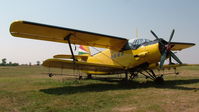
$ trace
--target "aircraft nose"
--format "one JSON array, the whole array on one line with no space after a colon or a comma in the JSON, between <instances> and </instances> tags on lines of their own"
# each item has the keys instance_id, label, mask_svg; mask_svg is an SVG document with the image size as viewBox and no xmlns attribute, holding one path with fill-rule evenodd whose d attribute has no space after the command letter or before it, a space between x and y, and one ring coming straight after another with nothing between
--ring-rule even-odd
<instances>
[{"instance_id":1,"label":"aircraft nose","mask_svg":"<svg viewBox=\"0 0 199 112\"><path fill-rule=\"evenodd\" d=\"M164 41L166 40L159 38L151 29L151 32L158 41L159 42L161 55L162 55L160 59L160 68L163 68L164 61L167 59L168 55L178 62L179 64L183 64L182 63L176 55L171 51L172 45L171 46L171 41L173 37L175 30L173 29L169 39L169 41Z\"/></svg>"}]
</instances>

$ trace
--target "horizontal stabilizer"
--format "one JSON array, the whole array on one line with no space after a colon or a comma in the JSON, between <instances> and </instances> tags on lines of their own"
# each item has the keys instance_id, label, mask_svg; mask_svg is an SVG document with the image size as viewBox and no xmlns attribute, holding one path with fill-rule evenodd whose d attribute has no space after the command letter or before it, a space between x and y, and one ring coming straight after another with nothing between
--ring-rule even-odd
<instances>
[{"instance_id":1,"label":"horizontal stabilizer","mask_svg":"<svg viewBox=\"0 0 199 112\"><path fill-rule=\"evenodd\" d=\"M73 59L73 57L72 55L68 55L61 54L53 56L53 58L58 58L69 59ZM84 61L88 59L88 56L84 55L74 55L74 56L76 59L80 59L84 60Z\"/></svg>"}]
</instances>

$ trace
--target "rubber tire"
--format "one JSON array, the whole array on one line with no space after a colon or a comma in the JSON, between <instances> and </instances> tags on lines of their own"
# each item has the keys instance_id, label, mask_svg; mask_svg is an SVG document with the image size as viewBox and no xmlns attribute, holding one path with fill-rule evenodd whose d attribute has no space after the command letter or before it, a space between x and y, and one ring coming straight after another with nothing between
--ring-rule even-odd
<instances>
[{"instance_id":1,"label":"rubber tire","mask_svg":"<svg viewBox=\"0 0 199 112\"><path fill-rule=\"evenodd\" d=\"M93 79L92 74L87 74L87 79Z\"/></svg>"},{"instance_id":2,"label":"rubber tire","mask_svg":"<svg viewBox=\"0 0 199 112\"><path fill-rule=\"evenodd\" d=\"M158 77L154 80L156 84L163 84L164 82L164 78L162 77Z\"/></svg>"}]
</instances>

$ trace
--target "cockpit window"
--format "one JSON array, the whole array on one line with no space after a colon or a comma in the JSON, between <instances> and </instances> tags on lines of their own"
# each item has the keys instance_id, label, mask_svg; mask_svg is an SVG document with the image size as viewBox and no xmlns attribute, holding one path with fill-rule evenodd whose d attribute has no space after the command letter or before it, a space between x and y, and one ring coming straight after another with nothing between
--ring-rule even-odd
<instances>
[{"instance_id":1,"label":"cockpit window","mask_svg":"<svg viewBox=\"0 0 199 112\"><path fill-rule=\"evenodd\" d=\"M146 39L130 39L125 47L125 50L132 49L137 49L138 48L142 45L147 42L150 42L150 40Z\"/></svg>"}]
</instances>

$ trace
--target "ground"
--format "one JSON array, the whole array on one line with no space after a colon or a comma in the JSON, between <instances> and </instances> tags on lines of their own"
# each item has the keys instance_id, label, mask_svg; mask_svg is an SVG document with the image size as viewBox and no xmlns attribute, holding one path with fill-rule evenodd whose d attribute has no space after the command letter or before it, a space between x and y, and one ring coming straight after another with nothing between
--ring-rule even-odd
<instances>
[{"instance_id":1,"label":"ground","mask_svg":"<svg viewBox=\"0 0 199 112\"><path fill-rule=\"evenodd\" d=\"M165 83L162 85L157 85L148 79L140 78L131 81L127 84L120 80L116 79L113 80L109 79L105 80L101 78L97 80L94 79L90 80L76 80L75 78L62 76L55 76L51 78L44 73L50 72L48 68L37 66L19 66L17 67L0 67L0 112L69 112L136 112L199 112L199 67L191 66L193 67L183 67L179 68L180 75L169 75L165 76ZM64 70L63 73L68 74L72 74L79 71ZM54 69L50 71L52 72L60 73L62 71L58 69ZM122 76L116 76L117 78Z\"/></svg>"}]
</instances>

